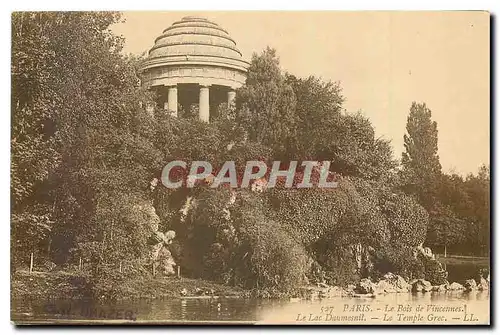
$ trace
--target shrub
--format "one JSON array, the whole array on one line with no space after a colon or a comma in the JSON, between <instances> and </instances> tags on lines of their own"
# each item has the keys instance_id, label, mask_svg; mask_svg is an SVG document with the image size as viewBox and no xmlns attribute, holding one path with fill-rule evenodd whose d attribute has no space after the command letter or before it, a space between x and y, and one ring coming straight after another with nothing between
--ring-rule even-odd
<instances>
[{"instance_id":1,"label":"shrub","mask_svg":"<svg viewBox=\"0 0 500 335\"><path fill-rule=\"evenodd\" d=\"M308 255L300 242L295 239L285 231L281 227L278 222L271 220L257 210L246 210L241 215L236 225L243 245L247 248L246 256L247 260L248 268L246 269L248 277L254 283L257 288L268 288L277 289L283 291L289 291L303 283L308 271Z\"/></svg>"}]
</instances>

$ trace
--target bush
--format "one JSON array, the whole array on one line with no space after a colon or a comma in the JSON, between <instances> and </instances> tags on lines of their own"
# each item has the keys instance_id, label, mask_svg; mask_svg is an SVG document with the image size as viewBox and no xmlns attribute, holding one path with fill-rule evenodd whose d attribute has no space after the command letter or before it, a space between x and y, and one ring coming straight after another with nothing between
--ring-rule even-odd
<instances>
[{"instance_id":1,"label":"bush","mask_svg":"<svg viewBox=\"0 0 500 335\"><path fill-rule=\"evenodd\" d=\"M244 258L248 258L245 264L248 264L247 273L250 283L255 283L255 287L277 289L285 292L303 284L305 280L308 269L308 255L300 242L294 239L275 221L268 219L263 213L256 210L247 210L242 213L236 225L238 231L243 244L247 249Z\"/></svg>"}]
</instances>

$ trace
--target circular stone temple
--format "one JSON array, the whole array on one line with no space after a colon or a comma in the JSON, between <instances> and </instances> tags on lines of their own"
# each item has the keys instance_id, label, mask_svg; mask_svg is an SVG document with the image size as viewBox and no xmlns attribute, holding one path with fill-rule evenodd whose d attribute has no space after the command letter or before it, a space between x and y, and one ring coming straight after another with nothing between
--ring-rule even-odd
<instances>
[{"instance_id":1,"label":"circular stone temple","mask_svg":"<svg viewBox=\"0 0 500 335\"><path fill-rule=\"evenodd\" d=\"M158 92L158 104L176 116L179 107L189 111L195 104L199 105L199 118L204 121L209 122L210 112L216 111L218 106L224 102L231 104L235 98L235 90L244 84L249 63L243 60L242 55L236 46L236 42L229 36L228 32L215 23L200 17L187 16L174 23L156 38L155 42L141 68L143 85Z\"/></svg>"}]
</instances>

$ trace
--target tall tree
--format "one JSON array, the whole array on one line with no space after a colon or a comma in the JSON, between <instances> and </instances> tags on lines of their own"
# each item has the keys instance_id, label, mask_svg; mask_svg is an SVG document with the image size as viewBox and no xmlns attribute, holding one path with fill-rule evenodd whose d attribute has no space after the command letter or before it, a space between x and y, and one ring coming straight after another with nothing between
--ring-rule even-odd
<instances>
[{"instance_id":1,"label":"tall tree","mask_svg":"<svg viewBox=\"0 0 500 335\"><path fill-rule=\"evenodd\" d=\"M293 89L286 81L279 64L279 60L274 49L268 48L259 55L253 54L246 82L246 86L239 90L237 97L237 103L239 111L237 118L238 123L246 129L249 140L257 142L272 148L274 152L274 159L285 159L293 149L297 132L296 99Z\"/></svg>"},{"instance_id":2,"label":"tall tree","mask_svg":"<svg viewBox=\"0 0 500 335\"><path fill-rule=\"evenodd\" d=\"M406 191L417 196L421 204L428 209L435 202L436 192L436 185L441 173L441 165L439 161L438 148L438 134L437 123L431 119L432 115L430 108L429 110L425 103L420 104L413 101L406 125L407 134L404 135L404 143L405 151L402 155L403 178Z\"/></svg>"}]
</instances>

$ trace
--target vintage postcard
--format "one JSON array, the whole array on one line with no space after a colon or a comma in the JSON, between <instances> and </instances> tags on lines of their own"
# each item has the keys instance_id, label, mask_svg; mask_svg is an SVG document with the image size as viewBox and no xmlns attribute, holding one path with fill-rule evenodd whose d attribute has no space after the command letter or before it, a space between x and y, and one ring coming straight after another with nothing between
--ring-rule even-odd
<instances>
[{"instance_id":1,"label":"vintage postcard","mask_svg":"<svg viewBox=\"0 0 500 335\"><path fill-rule=\"evenodd\" d=\"M490 14L485 11L260 12L256 11L171 12L13 12L11 18L11 319L15 325L52 324L173 324L490 325Z\"/></svg>"}]
</instances>

